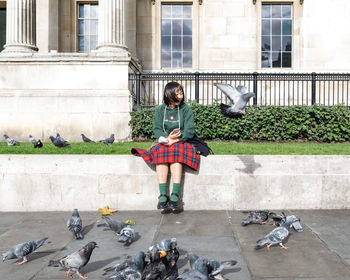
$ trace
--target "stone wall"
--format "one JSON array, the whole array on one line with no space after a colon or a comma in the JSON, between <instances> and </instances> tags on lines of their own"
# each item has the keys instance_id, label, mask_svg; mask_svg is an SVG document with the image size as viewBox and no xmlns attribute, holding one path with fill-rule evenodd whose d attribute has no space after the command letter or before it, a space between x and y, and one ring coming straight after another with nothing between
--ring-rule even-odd
<instances>
[{"instance_id":1,"label":"stone wall","mask_svg":"<svg viewBox=\"0 0 350 280\"><path fill-rule=\"evenodd\" d=\"M182 183L184 207L188 210L199 210L208 209L212 210L285 209L350 209L350 172L350 156L313 156L279 155L230 155L220 156L212 155L206 158L201 157L200 170L195 172L185 167ZM157 204L158 186L154 166L148 166L141 158L128 155L0 155L0 211L69 211L74 208L84 211L94 211L106 205L122 210L154 210Z\"/></svg>"}]
</instances>

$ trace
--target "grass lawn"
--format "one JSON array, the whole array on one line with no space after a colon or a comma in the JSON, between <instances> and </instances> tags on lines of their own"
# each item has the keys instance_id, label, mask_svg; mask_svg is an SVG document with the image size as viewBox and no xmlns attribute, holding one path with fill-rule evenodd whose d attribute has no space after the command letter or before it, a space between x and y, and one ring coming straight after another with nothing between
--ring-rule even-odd
<instances>
[{"instance_id":1,"label":"grass lawn","mask_svg":"<svg viewBox=\"0 0 350 280\"><path fill-rule=\"evenodd\" d=\"M281 155L350 155L350 143L321 143L305 142L301 143L293 142L280 143L270 142L208 142L208 144L216 155L232 154L249 155L272 155L276 154ZM0 142L0 154L130 154L130 149L134 147L147 149L151 148L152 142L134 142L114 143L111 147L101 143L71 143L71 148L57 148L51 143L44 143L44 147L40 149L34 149L32 144L26 143L22 143L18 146L13 146L9 147L6 142Z\"/></svg>"}]
</instances>

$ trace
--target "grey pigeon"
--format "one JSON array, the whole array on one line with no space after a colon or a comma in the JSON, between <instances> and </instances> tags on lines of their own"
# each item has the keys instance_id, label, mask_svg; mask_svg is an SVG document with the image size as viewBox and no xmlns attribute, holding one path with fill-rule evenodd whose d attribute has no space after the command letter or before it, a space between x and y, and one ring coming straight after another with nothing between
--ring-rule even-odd
<instances>
[{"instance_id":1,"label":"grey pigeon","mask_svg":"<svg viewBox=\"0 0 350 280\"><path fill-rule=\"evenodd\" d=\"M42 148L43 146L43 144L39 138L34 144L34 148Z\"/></svg>"},{"instance_id":2,"label":"grey pigeon","mask_svg":"<svg viewBox=\"0 0 350 280\"><path fill-rule=\"evenodd\" d=\"M123 228L120 232L120 236L119 237L118 242L124 243L125 246L127 246L131 244L134 241L135 237L135 232L133 228L129 225L128 226Z\"/></svg>"},{"instance_id":3,"label":"grey pigeon","mask_svg":"<svg viewBox=\"0 0 350 280\"><path fill-rule=\"evenodd\" d=\"M214 84L229 98L233 105L232 106L224 105L226 104L221 104L221 111L225 116L230 117L235 117L240 116L245 113L245 108L251 97L253 97L256 95L252 92L247 92L247 88L241 85L236 88L229 84Z\"/></svg>"},{"instance_id":4,"label":"grey pigeon","mask_svg":"<svg viewBox=\"0 0 350 280\"><path fill-rule=\"evenodd\" d=\"M301 227L300 223L300 219L296 216L295 215L291 215L286 217L286 221L280 226L276 228L268 234L263 238L257 241L257 243L255 247L255 249L259 249L265 246L266 245L268 250L270 250L270 247L274 245L279 245L284 249L288 249L288 247L284 246L282 243L285 238L288 237L289 233L289 229L294 223L299 229L299 225Z\"/></svg>"},{"instance_id":5,"label":"grey pigeon","mask_svg":"<svg viewBox=\"0 0 350 280\"><path fill-rule=\"evenodd\" d=\"M108 138L103 140L98 141L100 142L108 145L112 145L113 141L114 143L115 137L114 139L114 134L110 134L112 135Z\"/></svg>"},{"instance_id":6,"label":"grey pigeon","mask_svg":"<svg viewBox=\"0 0 350 280\"><path fill-rule=\"evenodd\" d=\"M29 140L28 138L29 142L29 143L34 144L35 144L36 140L35 139L32 135L29 135Z\"/></svg>"},{"instance_id":7,"label":"grey pigeon","mask_svg":"<svg viewBox=\"0 0 350 280\"><path fill-rule=\"evenodd\" d=\"M171 265L165 258L167 256L167 252L158 250L156 246L152 246L151 250L147 252L146 259L147 263L144 270L142 274L142 280L175 280L178 275L178 270L175 261L175 265ZM178 256L176 260L177 262Z\"/></svg>"},{"instance_id":8,"label":"grey pigeon","mask_svg":"<svg viewBox=\"0 0 350 280\"><path fill-rule=\"evenodd\" d=\"M176 248L177 246L177 239L175 238L172 238L168 239L164 239L158 242L154 245L149 248L149 251L151 251L153 247L155 247L159 250L162 251L162 250L167 252L171 250Z\"/></svg>"},{"instance_id":9,"label":"grey pigeon","mask_svg":"<svg viewBox=\"0 0 350 280\"><path fill-rule=\"evenodd\" d=\"M209 278L209 262L202 258L198 260L196 264L196 267L180 275L177 279L186 280L208 280Z\"/></svg>"},{"instance_id":10,"label":"grey pigeon","mask_svg":"<svg viewBox=\"0 0 350 280\"><path fill-rule=\"evenodd\" d=\"M117 220L112 219L109 217L103 217L104 221L104 224L100 224L96 226L100 227L102 226L107 227L115 232L115 233L120 234L120 232L123 228L127 226L124 222Z\"/></svg>"},{"instance_id":11,"label":"grey pigeon","mask_svg":"<svg viewBox=\"0 0 350 280\"><path fill-rule=\"evenodd\" d=\"M6 253L2 254L3 261L10 259L18 258L22 258L22 262L16 263L16 265L21 265L27 262L28 262L27 256L32 253L43 245L48 238L49 237L46 237L40 240L27 242L15 245L15 246L8 251Z\"/></svg>"},{"instance_id":12,"label":"grey pigeon","mask_svg":"<svg viewBox=\"0 0 350 280\"><path fill-rule=\"evenodd\" d=\"M212 259L200 257L192 252L189 252L187 255L192 269L197 269L198 265L199 267L201 266L203 261L207 263L208 271L210 277L213 277L219 275L224 269L228 269L233 267L233 266L237 264L237 261L233 260L229 261L224 261L220 262Z\"/></svg>"},{"instance_id":13,"label":"grey pigeon","mask_svg":"<svg viewBox=\"0 0 350 280\"><path fill-rule=\"evenodd\" d=\"M66 271L67 277L72 278L71 271L74 273L77 273L80 278L84 279L88 278L87 276L80 273L80 269L86 265L89 261L92 253L95 248L98 248L98 245L93 241L91 242L90 242L81 249L69 255L63 257L57 260L51 260L48 265L48 266L52 266L56 267L60 266L68 270Z\"/></svg>"},{"instance_id":14,"label":"grey pigeon","mask_svg":"<svg viewBox=\"0 0 350 280\"><path fill-rule=\"evenodd\" d=\"M82 228L82 219L81 219L79 214L78 209L74 209L72 216L68 219L67 224L67 228L72 232L76 239L83 239Z\"/></svg>"},{"instance_id":15,"label":"grey pigeon","mask_svg":"<svg viewBox=\"0 0 350 280\"><path fill-rule=\"evenodd\" d=\"M70 144L61 137L59 136L55 138L56 137L51 136L49 137L51 141L55 146L60 148L63 147L70 147Z\"/></svg>"},{"instance_id":16,"label":"grey pigeon","mask_svg":"<svg viewBox=\"0 0 350 280\"><path fill-rule=\"evenodd\" d=\"M127 259L121 263L116 265L112 267L105 268L103 276L107 277L103 279L107 279L130 280L141 280L142 273L144 270L146 264L145 261L146 254L142 251L137 254L135 258L131 258Z\"/></svg>"},{"instance_id":17,"label":"grey pigeon","mask_svg":"<svg viewBox=\"0 0 350 280\"><path fill-rule=\"evenodd\" d=\"M8 146L12 146L17 145L20 143L15 140L10 138L8 135L4 134L3 136L4 136L8 145Z\"/></svg>"},{"instance_id":18,"label":"grey pigeon","mask_svg":"<svg viewBox=\"0 0 350 280\"><path fill-rule=\"evenodd\" d=\"M260 211L261 210L258 210L254 211L250 211L247 218L241 223L242 226L246 226L249 224L266 224L269 217L269 211L264 211L266 210Z\"/></svg>"},{"instance_id":19,"label":"grey pigeon","mask_svg":"<svg viewBox=\"0 0 350 280\"><path fill-rule=\"evenodd\" d=\"M90 139L83 134L81 134L83 142L87 143L91 142L96 143Z\"/></svg>"}]
</instances>

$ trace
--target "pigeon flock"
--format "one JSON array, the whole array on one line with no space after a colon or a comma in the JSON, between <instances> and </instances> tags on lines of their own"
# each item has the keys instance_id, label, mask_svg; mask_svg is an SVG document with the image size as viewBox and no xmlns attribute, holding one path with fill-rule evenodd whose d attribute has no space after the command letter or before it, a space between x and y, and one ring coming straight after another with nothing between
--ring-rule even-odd
<instances>
[{"instance_id":1,"label":"pigeon flock","mask_svg":"<svg viewBox=\"0 0 350 280\"><path fill-rule=\"evenodd\" d=\"M53 144L55 146L59 148L66 147L70 147L70 144L65 139L61 137L59 133L57 133L56 137L52 136L49 137L49 138ZM29 135L28 142L32 144L34 148L41 148L43 147L43 143L40 139L36 140L32 135ZM20 142L15 140L11 138L6 134L3 135L9 147L10 146L15 146L20 144ZM114 134L111 134L110 137L102 140L98 141L99 143L103 143L109 146L112 145L115 140ZM93 141L87 137L83 134L81 134L82 139L84 143L95 143L95 141Z\"/></svg>"}]
</instances>

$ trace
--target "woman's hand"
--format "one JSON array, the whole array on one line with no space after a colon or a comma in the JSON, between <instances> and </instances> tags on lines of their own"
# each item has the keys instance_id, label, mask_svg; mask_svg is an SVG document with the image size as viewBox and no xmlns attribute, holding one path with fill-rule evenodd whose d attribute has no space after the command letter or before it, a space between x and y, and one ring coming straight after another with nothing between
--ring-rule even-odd
<instances>
[{"instance_id":1,"label":"woman's hand","mask_svg":"<svg viewBox=\"0 0 350 280\"><path fill-rule=\"evenodd\" d=\"M181 130L179 129L175 129L169 134L168 139L177 139L181 137Z\"/></svg>"},{"instance_id":2,"label":"woman's hand","mask_svg":"<svg viewBox=\"0 0 350 280\"><path fill-rule=\"evenodd\" d=\"M165 145L170 146L180 141L179 140L178 138L174 139L173 139L169 137L167 138L168 142L169 143L165 143Z\"/></svg>"}]
</instances>

